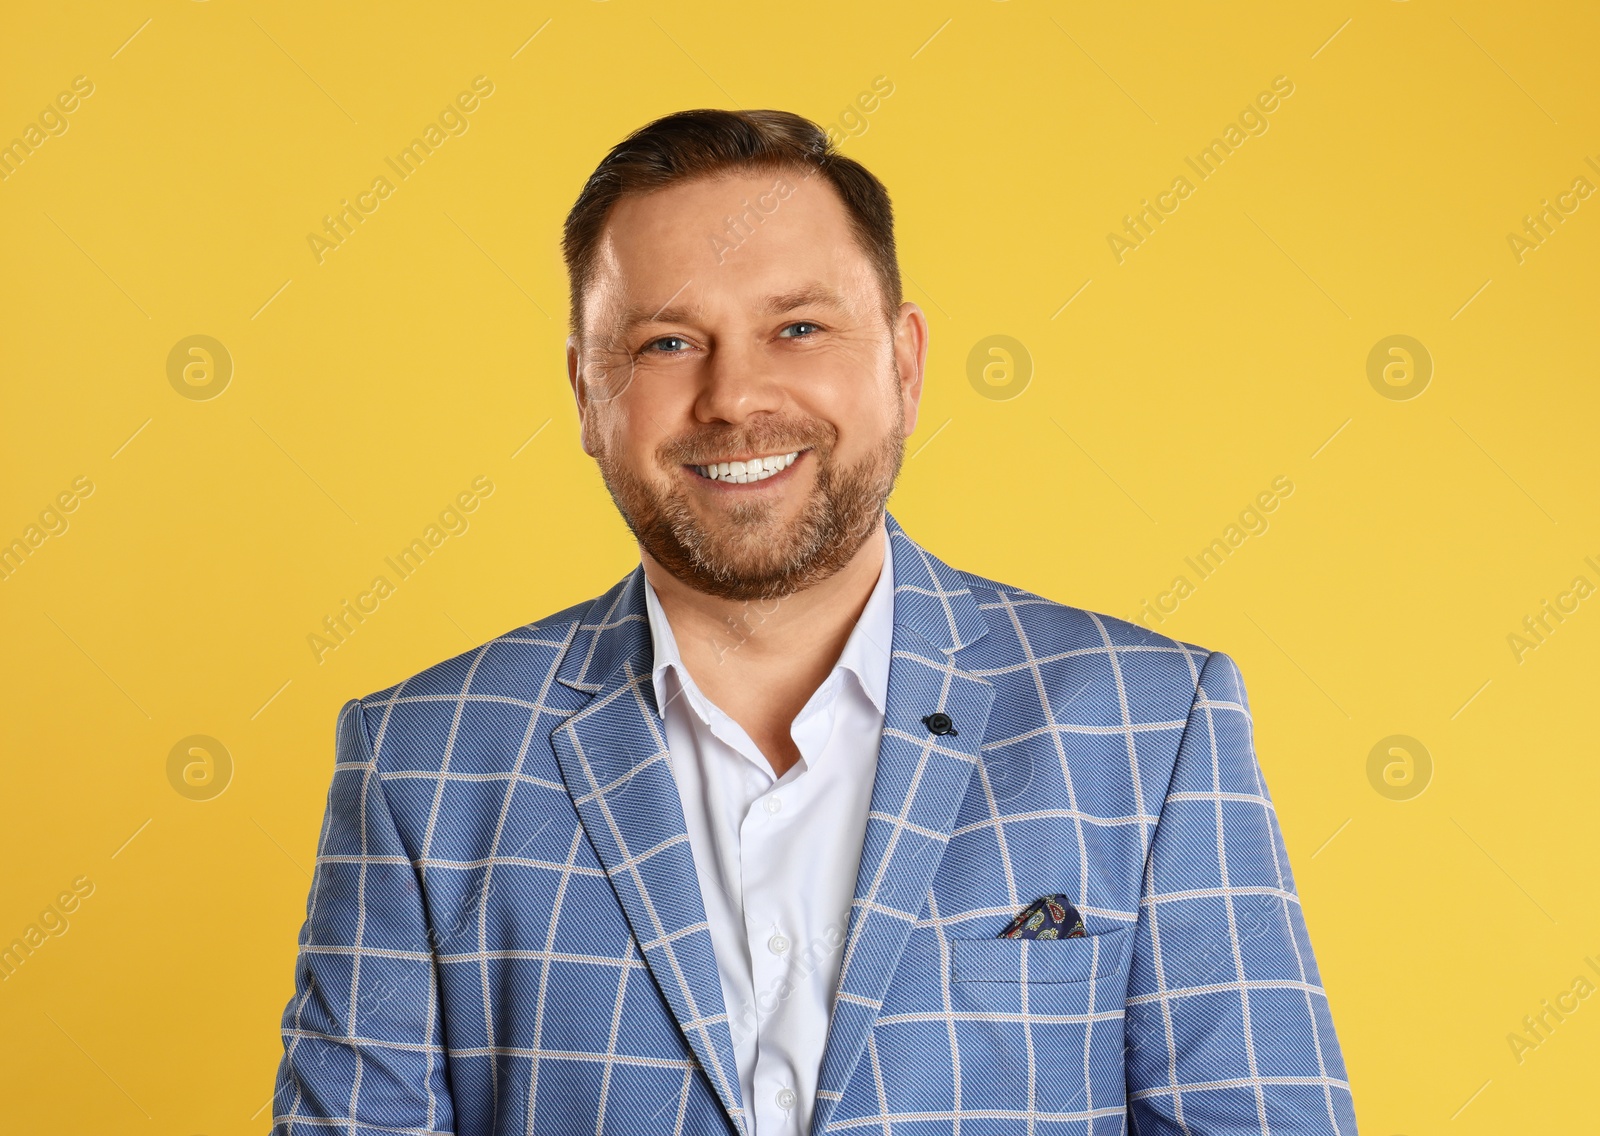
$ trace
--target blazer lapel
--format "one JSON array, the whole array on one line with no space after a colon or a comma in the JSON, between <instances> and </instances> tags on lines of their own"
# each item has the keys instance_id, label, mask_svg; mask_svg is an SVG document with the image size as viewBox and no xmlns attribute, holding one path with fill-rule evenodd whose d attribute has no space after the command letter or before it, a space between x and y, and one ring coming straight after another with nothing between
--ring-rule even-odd
<instances>
[{"instance_id":1,"label":"blazer lapel","mask_svg":"<svg viewBox=\"0 0 1600 1136\"><path fill-rule=\"evenodd\" d=\"M986 632L985 619L959 574L915 544L891 516L886 519L893 546L895 616L884 725L867 824L812 1122L812 1132L822 1133L845 1090L880 1011L886 991L944 853L956 815L977 761L994 695L991 684L957 665L955 655ZM950 716L957 733L935 737L921 719L937 710Z\"/></svg>"},{"instance_id":2,"label":"blazer lapel","mask_svg":"<svg viewBox=\"0 0 1600 1136\"><path fill-rule=\"evenodd\" d=\"M747 1132L731 1036L717 967L678 791L671 772L663 728L655 707L650 675L653 655L643 597L642 570L638 569L590 607L558 670L557 681L593 695L589 703L551 733L551 744L583 827L609 877L647 963L691 1049L739 1132Z\"/></svg>"}]
</instances>

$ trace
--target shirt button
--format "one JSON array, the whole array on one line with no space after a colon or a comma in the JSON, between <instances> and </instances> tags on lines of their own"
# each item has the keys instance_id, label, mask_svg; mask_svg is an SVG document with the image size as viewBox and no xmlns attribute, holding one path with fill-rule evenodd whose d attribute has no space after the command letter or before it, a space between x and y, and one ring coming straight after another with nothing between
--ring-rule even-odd
<instances>
[{"instance_id":1,"label":"shirt button","mask_svg":"<svg viewBox=\"0 0 1600 1136\"><path fill-rule=\"evenodd\" d=\"M778 1107L786 1111L791 1109L797 1104L797 1096L793 1090L785 1088L776 1093L775 1101Z\"/></svg>"},{"instance_id":2,"label":"shirt button","mask_svg":"<svg viewBox=\"0 0 1600 1136\"><path fill-rule=\"evenodd\" d=\"M790 946L790 942L785 936L780 933L775 933L769 938L768 943L769 950L776 954L782 954L788 950Z\"/></svg>"},{"instance_id":3,"label":"shirt button","mask_svg":"<svg viewBox=\"0 0 1600 1136\"><path fill-rule=\"evenodd\" d=\"M782 801L780 797L776 795L769 795L764 802L764 809L769 814L775 815L782 809Z\"/></svg>"}]
</instances>

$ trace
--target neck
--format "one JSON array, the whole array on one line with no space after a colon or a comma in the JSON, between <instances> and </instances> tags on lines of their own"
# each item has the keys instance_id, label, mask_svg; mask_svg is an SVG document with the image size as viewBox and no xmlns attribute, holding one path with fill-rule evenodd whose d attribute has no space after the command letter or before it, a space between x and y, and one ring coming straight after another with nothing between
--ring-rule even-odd
<instances>
[{"instance_id":1,"label":"neck","mask_svg":"<svg viewBox=\"0 0 1600 1136\"><path fill-rule=\"evenodd\" d=\"M846 565L829 578L782 599L759 601L727 600L700 592L677 578L641 548L641 564L672 628L682 661L703 693L748 732L780 776L799 756L788 734L792 721L836 663L877 582L884 564L887 533L882 520Z\"/></svg>"}]
</instances>

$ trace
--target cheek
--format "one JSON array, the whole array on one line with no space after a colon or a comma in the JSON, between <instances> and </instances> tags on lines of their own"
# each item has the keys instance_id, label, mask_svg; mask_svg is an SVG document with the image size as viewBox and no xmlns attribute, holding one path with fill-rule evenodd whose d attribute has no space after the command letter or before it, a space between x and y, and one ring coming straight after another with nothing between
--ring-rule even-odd
<instances>
[{"instance_id":1,"label":"cheek","mask_svg":"<svg viewBox=\"0 0 1600 1136\"><path fill-rule=\"evenodd\" d=\"M876 448L888 434L896 432L901 407L897 385L892 385L892 376L864 376L811 389L801 408L803 412L832 426L837 433L836 452L843 461L853 461Z\"/></svg>"},{"instance_id":2,"label":"cheek","mask_svg":"<svg viewBox=\"0 0 1600 1136\"><path fill-rule=\"evenodd\" d=\"M602 445L611 461L629 467L643 477L653 478L660 474L657 452L682 410L671 411L658 400L645 399L643 390L635 388L602 409L596 418L594 438Z\"/></svg>"},{"instance_id":3,"label":"cheek","mask_svg":"<svg viewBox=\"0 0 1600 1136\"><path fill-rule=\"evenodd\" d=\"M655 437L667 430L676 428L691 411L697 386L685 372L674 374L640 369L633 377L625 393L616 400L619 428L631 434L643 434Z\"/></svg>"},{"instance_id":4,"label":"cheek","mask_svg":"<svg viewBox=\"0 0 1600 1136\"><path fill-rule=\"evenodd\" d=\"M626 455L623 449L623 435L619 427L621 416L615 402L599 403L590 401L582 425L582 437L585 450L595 457L614 461Z\"/></svg>"}]
</instances>

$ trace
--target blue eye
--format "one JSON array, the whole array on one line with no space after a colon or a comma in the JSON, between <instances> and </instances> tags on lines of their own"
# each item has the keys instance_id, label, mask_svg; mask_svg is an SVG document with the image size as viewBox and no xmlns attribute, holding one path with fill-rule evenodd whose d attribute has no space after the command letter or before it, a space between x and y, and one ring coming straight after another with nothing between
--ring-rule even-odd
<instances>
[{"instance_id":1,"label":"blue eye","mask_svg":"<svg viewBox=\"0 0 1600 1136\"><path fill-rule=\"evenodd\" d=\"M808 327L820 332L821 326L810 321L799 321L784 328L780 333L781 336L793 338L803 338L808 337L816 332L810 333L806 335L789 335L788 333L797 328Z\"/></svg>"},{"instance_id":2,"label":"blue eye","mask_svg":"<svg viewBox=\"0 0 1600 1136\"><path fill-rule=\"evenodd\" d=\"M680 337L674 336L664 336L645 345L644 350L648 351L657 349L659 345L669 343L676 343L685 347L687 342ZM666 349L661 351L661 353L682 353L681 346L680 349Z\"/></svg>"}]
</instances>

